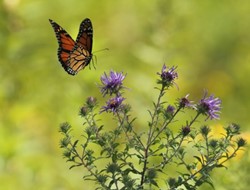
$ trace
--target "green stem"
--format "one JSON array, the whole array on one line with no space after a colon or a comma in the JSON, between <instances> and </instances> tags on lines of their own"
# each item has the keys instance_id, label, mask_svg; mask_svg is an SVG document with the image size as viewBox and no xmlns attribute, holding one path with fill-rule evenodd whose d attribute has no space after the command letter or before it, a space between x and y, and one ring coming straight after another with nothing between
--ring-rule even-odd
<instances>
[{"instance_id":1,"label":"green stem","mask_svg":"<svg viewBox=\"0 0 250 190\"><path fill-rule=\"evenodd\" d=\"M152 139L151 139L153 135L154 132L153 127L157 125L157 123L155 123L155 119L157 118L158 114L157 114L161 99L164 94L165 87L162 85L159 96L158 95L157 103L156 103L154 112L152 116L151 122L149 126L149 130L148 135L147 144L144 151L145 151L144 154L143 169L141 175L141 180L140 184L143 190L143 186L145 178L145 174L147 169L148 157L148 152L151 145Z\"/></svg>"},{"instance_id":2,"label":"green stem","mask_svg":"<svg viewBox=\"0 0 250 190\"><path fill-rule=\"evenodd\" d=\"M164 131L168 125L172 122L174 118L181 109L182 108L178 108L178 110L174 113L173 117L169 120L164 122L163 126L158 132L155 137L154 136L151 142L154 142L158 136L163 132L161 131Z\"/></svg>"}]
</instances>

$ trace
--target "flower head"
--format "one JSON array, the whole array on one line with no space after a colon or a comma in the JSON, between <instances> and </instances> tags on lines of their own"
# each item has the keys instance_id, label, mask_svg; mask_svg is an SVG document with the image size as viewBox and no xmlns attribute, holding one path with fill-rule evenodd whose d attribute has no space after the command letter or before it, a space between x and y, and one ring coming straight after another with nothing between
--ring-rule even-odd
<instances>
[{"instance_id":1,"label":"flower head","mask_svg":"<svg viewBox=\"0 0 250 190\"><path fill-rule=\"evenodd\" d=\"M181 132L183 136L187 136L190 132L191 131L190 126L186 126L182 127L182 128Z\"/></svg>"},{"instance_id":2,"label":"flower head","mask_svg":"<svg viewBox=\"0 0 250 190\"><path fill-rule=\"evenodd\" d=\"M218 143L218 140L214 139L211 139L209 143L209 145L212 149L216 149L218 145L219 141Z\"/></svg>"},{"instance_id":3,"label":"flower head","mask_svg":"<svg viewBox=\"0 0 250 190\"><path fill-rule=\"evenodd\" d=\"M207 92L205 92L204 96L200 101L200 102L197 107L198 112L204 115L207 115L207 119L210 118L211 120L214 119L219 119L219 115L221 108L221 100L219 98L215 98L214 95L210 95L209 97L205 97L207 96Z\"/></svg>"},{"instance_id":4,"label":"flower head","mask_svg":"<svg viewBox=\"0 0 250 190\"><path fill-rule=\"evenodd\" d=\"M124 74L121 72L119 73L114 71L110 71L109 77L105 72L101 77L101 80L102 84L101 88L101 92L103 95L104 96L107 94L111 94L109 95L115 94L119 94L119 92L123 87L123 80L124 80L126 75L122 75Z\"/></svg>"},{"instance_id":5,"label":"flower head","mask_svg":"<svg viewBox=\"0 0 250 190\"><path fill-rule=\"evenodd\" d=\"M94 97L88 97L86 101L86 105L90 108L92 109L93 108L97 105L97 99Z\"/></svg>"},{"instance_id":6,"label":"flower head","mask_svg":"<svg viewBox=\"0 0 250 190\"><path fill-rule=\"evenodd\" d=\"M191 102L188 98L189 94L186 95L186 96L180 99L179 100L179 107L182 108L189 107L190 108L194 108L195 110L195 103L194 105L192 100Z\"/></svg>"},{"instance_id":7,"label":"flower head","mask_svg":"<svg viewBox=\"0 0 250 190\"><path fill-rule=\"evenodd\" d=\"M106 106L103 106L100 112L104 112L104 111L108 112L112 112L115 113L119 111L122 107L122 103L125 98L121 97L122 96L118 96L113 98L112 98L107 101Z\"/></svg>"},{"instance_id":8,"label":"flower head","mask_svg":"<svg viewBox=\"0 0 250 190\"><path fill-rule=\"evenodd\" d=\"M167 112L172 115L174 114L175 108L174 106L170 105L169 104L166 110L166 112Z\"/></svg>"},{"instance_id":9,"label":"flower head","mask_svg":"<svg viewBox=\"0 0 250 190\"><path fill-rule=\"evenodd\" d=\"M231 123L228 127L225 128L227 132L227 133L228 136L232 135L236 135L240 134L240 125L239 125L235 123Z\"/></svg>"},{"instance_id":10,"label":"flower head","mask_svg":"<svg viewBox=\"0 0 250 190\"><path fill-rule=\"evenodd\" d=\"M208 135L211 131L211 130L208 126L204 125L206 126L202 126L200 129L200 133L201 133L203 137L207 137Z\"/></svg>"},{"instance_id":11,"label":"flower head","mask_svg":"<svg viewBox=\"0 0 250 190\"><path fill-rule=\"evenodd\" d=\"M168 105L168 106L164 111L163 113L166 118L167 119L171 119L169 118L173 117L175 111L175 107L171 105Z\"/></svg>"},{"instance_id":12,"label":"flower head","mask_svg":"<svg viewBox=\"0 0 250 190\"><path fill-rule=\"evenodd\" d=\"M157 74L161 76L159 77L162 78L158 80L158 83L163 85L167 87L172 86L170 85L175 84L174 81L176 77L177 79L178 75L176 71L177 67L174 67L174 66L170 68L167 68L165 64L164 64L162 68L161 73L158 72Z\"/></svg>"},{"instance_id":13,"label":"flower head","mask_svg":"<svg viewBox=\"0 0 250 190\"><path fill-rule=\"evenodd\" d=\"M239 148L245 146L247 143L248 142L244 139L240 137L240 138L236 140L237 144Z\"/></svg>"},{"instance_id":14,"label":"flower head","mask_svg":"<svg viewBox=\"0 0 250 190\"><path fill-rule=\"evenodd\" d=\"M80 108L79 115L83 117L87 116L88 115L90 111L88 107L86 106L84 106Z\"/></svg>"}]
</instances>

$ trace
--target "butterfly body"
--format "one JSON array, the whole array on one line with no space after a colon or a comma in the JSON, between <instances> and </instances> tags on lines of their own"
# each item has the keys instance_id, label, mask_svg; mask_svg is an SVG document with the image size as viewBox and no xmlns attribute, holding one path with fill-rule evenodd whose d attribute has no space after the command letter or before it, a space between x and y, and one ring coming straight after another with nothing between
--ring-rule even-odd
<instances>
[{"instance_id":1,"label":"butterfly body","mask_svg":"<svg viewBox=\"0 0 250 190\"><path fill-rule=\"evenodd\" d=\"M58 58L62 66L68 74L73 75L77 74L80 70L84 69L90 62L92 58L93 31L91 20L87 18L82 21L76 41L74 41L71 37L62 27L52 20L50 18L49 20L54 30L59 44L58 53Z\"/></svg>"}]
</instances>

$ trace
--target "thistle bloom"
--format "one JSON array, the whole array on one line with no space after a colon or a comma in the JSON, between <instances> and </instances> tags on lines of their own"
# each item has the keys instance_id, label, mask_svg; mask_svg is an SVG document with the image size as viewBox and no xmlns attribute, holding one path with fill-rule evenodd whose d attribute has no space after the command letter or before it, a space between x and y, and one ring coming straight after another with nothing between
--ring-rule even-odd
<instances>
[{"instance_id":1,"label":"thistle bloom","mask_svg":"<svg viewBox=\"0 0 250 190\"><path fill-rule=\"evenodd\" d=\"M101 88L101 92L103 95L104 96L107 94L111 95L114 94L119 94L119 92L123 87L123 81L125 78L125 74L124 76L122 72L119 73L114 71L110 71L109 77L105 72L101 77L101 80L102 84Z\"/></svg>"},{"instance_id":2,"label":"thistle bloom","mask_svg":"<svg viewBox=\"0 0 250 190\"><path fill-rule=\"evenodd\" d=\"M100 112L104 112L104 111L108 112L112 112L115 113L119 111L122 106L122 103L125 98L121 97L122 96L118 96L113 98L112 98L107 101L106 106L103 106Z\"/></svg>"},{"instance_id":3,"label":"thistle bloom","mask_svg":"<svg viewBox=\"0 0 250 190\"><path fill-rule=\"evenodd\" d=\"M194 105L192 100L191 102L188 98L189 94L187 94L187 95L179 100L179 107L182 108L188 107L191 108L196 109L195 104Z\"/></svg>"},{"instance_id":4,"label":"thistle bloom","mask_svg":"<svg viewBox=\"0 0 250 190\"><path fill-rule=\"evenodd\" d=\"M197 107L198 112L204 115L207 115L206 121L209 117L211 120L215 119L219 119L219 115L221 108L221 100L219 98L215 98L214 95L210 95L209 97L205 97L207 96L207 92L205 92L204 96L200 101L200 102Z\"/></svg>"},{"instance_id":5,"label":"thistle bloom","mask_svg":"<svg viewBox=\"0 0 250 190\"><path fill-rule=\"evenodd\" d=\"M168 105L168 108L167 106L166 112L172 115L174 114L175 108L174 106Z\"/></svg>"},{"instance_id":6,"label":"thistle bloom","mask_svg":"<svg viewBox=\"0 0 250 190\"><path fill-rule=\"evenodd\" d=\"M160 75L161 79L157 81L159 82L158 83L168 87L172 85L173 84L175 84L174 81L176 77L177 79L178 75L176 71L174 71L178 68L176 67L174 67L174 66L168 69L165 64L164 64L162 68L161 73L158 73L156 74Z\"/></svg>"},{"instance_id":7,"label":"thistle bloom","mask_svg":"<svg viewBox=\"0 0 250 190\"><path fill-rule=\"evenodd\" d=\"M167 105L169 106L164 110L164 115L166 118L167 119L171 118L174 114L175 110L175 107L171 105Z\"/></svg>"}]
</instances>

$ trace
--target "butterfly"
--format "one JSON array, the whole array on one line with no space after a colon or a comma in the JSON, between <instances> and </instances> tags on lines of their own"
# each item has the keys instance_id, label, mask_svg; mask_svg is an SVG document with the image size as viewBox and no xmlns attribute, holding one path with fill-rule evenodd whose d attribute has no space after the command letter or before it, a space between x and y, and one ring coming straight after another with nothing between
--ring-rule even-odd
<instances>
[{"instance_id":1,"label":"butterfly","mask_svg":"<svg viewBox=\"0 0 250 190\"><path fill-rule=\"evenodd\" d=\"M92 58L93 33L93 31L92 24L90 19L86 18L81 22L78 35L76 41L74 41L71 37L62 27L52 20L50 18L49 20L53 28L57 38L59 44L58 53L58 58L62 66L68 74L72 75L76 75L79 71L85 68L90 62Z\"/></svg>"}]
</instances>

